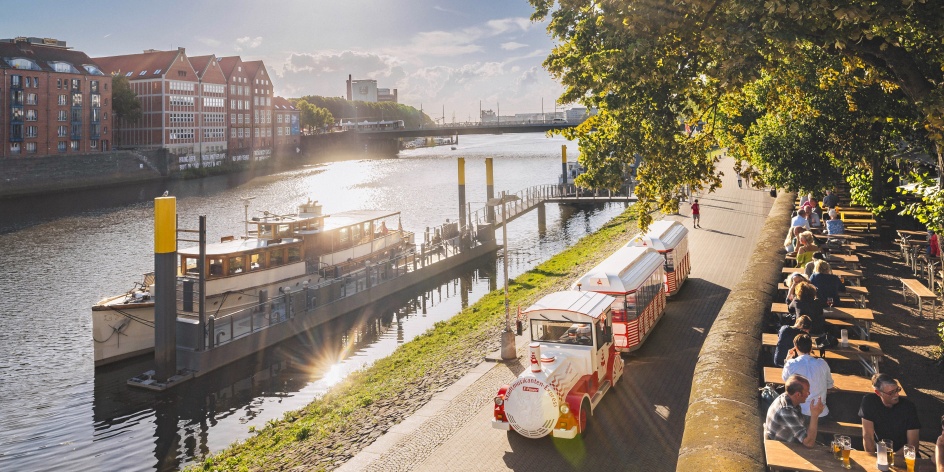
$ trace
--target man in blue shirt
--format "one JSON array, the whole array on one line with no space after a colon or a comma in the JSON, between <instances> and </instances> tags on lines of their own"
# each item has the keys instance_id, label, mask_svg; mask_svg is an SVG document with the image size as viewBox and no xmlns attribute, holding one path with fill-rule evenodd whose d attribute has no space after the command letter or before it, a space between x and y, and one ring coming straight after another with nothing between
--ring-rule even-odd
<instances>
[{"instance_id":1,"label":"man in blue shirt","mask_svg":"<svg viewBox=\"0 0 944 472\"><path fill-rule=\"evenodd\" d=\"M797 216L794 217L791 222L791 227L795 227L799 226L804 227L809 230L810 224L807 218L807 214L805 209L801 208L797 213Z\"/></svg>"}]
</instances>

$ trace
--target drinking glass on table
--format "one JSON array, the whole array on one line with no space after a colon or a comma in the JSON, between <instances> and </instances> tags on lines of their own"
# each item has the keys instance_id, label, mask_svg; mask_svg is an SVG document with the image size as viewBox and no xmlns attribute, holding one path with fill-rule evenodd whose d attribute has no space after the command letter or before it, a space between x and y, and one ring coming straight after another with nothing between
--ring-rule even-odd
<instances>
[{"instance_id":1,"label":"drinking glass on table","mask_svg":"<svg viewBox=\"0 0 944 472\"><path fill-rule=\"evenodd\" d=\"M846 469L851 469L850 457L852 449L851 438L848 436L842 436L842 447L843 445L842 454L842 467ZM912 470L908 472L913 472Z\"/></svg>"},{"instance_id":2,"label":"drinking glass on table","mask_svg":"<svg viewBox=\"0 0 944 472\"><path fill-rule=\"evenodd\" d=\"M841 460L842 458L843 443L842 439L842 435L838 434L834 434L834 438L832 442L832 447L833 457L837 460Z\"/></svg>"},{"instance_id":3,"label":"drinking glass on table","mask_svg":"<svg viewBox=\"0 0 944 472\"><path fill-rule=\"evenodd\" d=\"M914 472L914 469L916 457L916 451L913 445L904 445L903 448L904 457L908 472Z\"/></svg>"},{"instance_id":4,"label":"drinking glass on table","mask_svg":"<svg viewBox=\"0 0 944 472\"><path fill-rule=\"evenodd\" d=\"M889 467L894 467L895 450L893 446L893 440L884 440L882 441L885 445L887 454L887 459Z\"/></svg>"}]
</instances>

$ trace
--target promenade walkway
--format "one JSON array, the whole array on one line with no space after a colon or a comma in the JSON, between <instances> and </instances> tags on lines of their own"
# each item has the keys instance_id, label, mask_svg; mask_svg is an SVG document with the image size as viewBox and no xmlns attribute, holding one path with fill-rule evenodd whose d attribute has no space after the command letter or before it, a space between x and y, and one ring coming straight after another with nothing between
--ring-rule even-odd
<instances>
[{"instance_id":1,"label":"promenade walkway","mask_svg":"<svg viewBox=\"0 0 944 472\"><path fill-rule=\"evenodd\" d=\"M669 217L681 221L691 230L692 274L679 294L668 303L666 315L642 348L626 358L626 370L622 381L610 392L590 418L588 432L579 440L529 439L490 428L494 394L500 386L513 380L524 368L524 359L507 363L484 362L456 384L432 398L428 405L382 436L339 469L345 471L501 471L624 470L675 471L695 362L706 334L732 288L738 282L773 200L765 190L738 189L731 159L723 159L719 167L725 172L724 187L713 194L699 196L703 229L692 229L688 203L682 203L682 214ZM519 357L527 346L527 339L518 337Z\"/></svg>"}]
</instances>

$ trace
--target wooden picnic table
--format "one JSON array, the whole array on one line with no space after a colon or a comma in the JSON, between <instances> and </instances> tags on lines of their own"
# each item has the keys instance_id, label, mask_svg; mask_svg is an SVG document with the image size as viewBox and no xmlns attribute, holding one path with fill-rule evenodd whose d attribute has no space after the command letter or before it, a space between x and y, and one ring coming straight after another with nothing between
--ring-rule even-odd
<instances>
[{"instance_id":1,"label":"wooden picnic table","mask_svg":"<svg viewBox=\"0 0 944 472\"><path fill-rule=\"evenodd\" d=\"M874 214L872 212L865 210L854 210L846 209L848 210L837 211L840 215L840 219L845 220L847 217L852 218L874 218Z\"/></svg>"},{"instance_id":2,"label":"wooden picnic table","mask_svg":"<svg viewBox=\"0 0 944 472\"><path fill-rule=\"evenodd\" d=\"M833 274L843 278L848 279L856 285L861 285L861 279L863 275L861 271L853 270L836 269L831 271ZM781 270L785 277L790 274L797 271L797 268L793 267L785 267Z\"/></svg>"},{"instance_id":3,"label":"wooden picnic table","mask_svg":"<svg viewBox=\"0 0 944 472\"><path fill-rule=\"evenodd\" d=\"M927 238L927 231L905 230L900 230L895 230L899 236L906 236L910 238L919 237Z\"/></svg>"},{"instance_id":4,"label":"wooden picnic table","mask_svg":"<svg viewBox=\"0 0 944 472\"><path fill-rule=\"evenodd\" d=\"M861 225L866 227L868 231L871 231L873 225L877 225L877 221L873 218L844 218L843 221L846 226L847 231L851 226Z\"/></svg>"},{"instance_id":5,"label":"wooden picnic table","mask_svg":"<svg viewBox=\"0 0 944 472\"><path fill-rule=\"evenodd\" d=\"M874 389L869 378L855 375L841 374L833 372L831 374L834 384L834 388L829 390L830 393L845 393L866 395L867 394L874 394ZM764 384L782 385L785 383L782 377L783 368L779 367L763 367ZM900 393L901 396L906 396L906 392L903 388ZM900 381L898 386L901 387Z\"/></svg>"},{"instance_id":6,"label":"wooden picnic table","mask_svg":"<svg viewBox=\"0 0 944 472\"><path fill-rule=\"evenodd\" d=\"M874 314L872 310L868 308L852 308L834 307L830 309L824 309L823 314L826 319L833 319L853 321L859 328L860 333L864 339L870 339L870 329L871 325L874 321ZM790 312L786 303L771 303L771 312L775 314L785 314Z\"/></svg>"},{"instance_id":7,"label":"wooden picnic table","mask_svg":"<svg viewBox=\"0 0 944 472\"><path fill-rule=\"evenodd\" d=\"M867 304L868 289L864 286L846 286L844 293L854 298L857 302L859 308L865 308ZM778 289L785 294L788 288L785 283L782 282L778 284ZM843 296L843 292L840 292L840 303L844 303Z\"/></svg>"},{"instance_id":8,"label":"wooden picnic table","mask_svg":"<svg viewBox=\"0 0 944 472\"><path fill-rule=\"evenodd\" d=\"M834 269L836 264L843 264L847 265L852 269L857 269L860 261L857 255L845 254L824 253L825 259ZM796 256L794 255L787 255L785 259L796 261Z\"/></svg>"},{"instance_id":9,"label":"wooden picnic table","mask_svg":"<svg viewBox=\"0 0 944 472\"><path fill-rule=\"evenodd\" d=\"M812 448L807 448L801 444L765 439L765 449L767 465L772 472L792 470L800 472L838 472L847 470L842 467L842 461L834 458L829 445L817 445ZM871 472L878 471L875 454L857 450L852 450L850 454L851 470ZM935 465L931 459L918 457L915 462L915 472L933 472ZM900 471L907 470L902 454L896 454L895 459L895 465L889 470Z\"/></svg>"},{"instance_id":10,"label":"wooden picnic table","mask_svg":"<svg viewBox=\"0 0 944 472\"><path fill-rule=\"evenodd\" d=\"M879 344L871 341L850 339L848 346L836 346L824 349L814 348L813 354L830 361L834 360L849 361L855 361L862 362L869 376L879 372L879 364L884 354ZM778 335L771 333L764 333L762 336L762 347L772 353L777 345ZM862 350L863 346L868 350Z\"/></svg>"}]
</instances>

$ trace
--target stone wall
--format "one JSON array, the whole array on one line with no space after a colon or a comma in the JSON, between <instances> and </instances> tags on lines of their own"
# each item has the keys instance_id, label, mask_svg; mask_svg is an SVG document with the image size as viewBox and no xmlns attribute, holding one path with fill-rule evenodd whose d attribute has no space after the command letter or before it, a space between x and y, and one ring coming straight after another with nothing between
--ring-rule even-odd
<instances>
[{"instance_id":1,"label":"stone wall","mask_svg":"<svg viewBox=\"0 0 944 472\"><path fill-rule=\"evenodd\" d=\"M162 169L166 169L164 151L115 151L103 153L78 154L32 157L27 156L0 159L0 198L21 196L51 192L58 192L91 188L101 186L157 180L162 179Z\"/></svg>"},{"instance_id":2,"label":"stone wall","mask_svg":"<svg viewBox=\"0 0 944 472\"><path fill-rule=\"evenodd\" d=\"M759 411L759 386L761 342L764 318L777 291L785 254L782 244L784 229L788 226L796 197L796 193L781 193L773 205L741 280L728 297L711 328L701 349L694 373L689 403L677 467L681 471L766 471L763 435L764 412Z\"/></svg>"}]
</instances>

